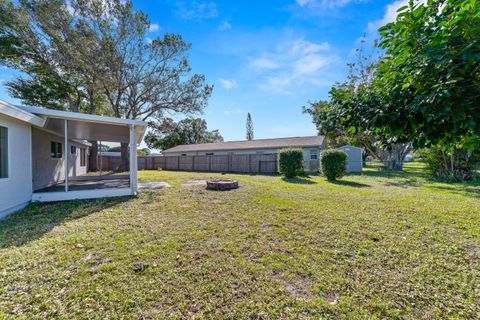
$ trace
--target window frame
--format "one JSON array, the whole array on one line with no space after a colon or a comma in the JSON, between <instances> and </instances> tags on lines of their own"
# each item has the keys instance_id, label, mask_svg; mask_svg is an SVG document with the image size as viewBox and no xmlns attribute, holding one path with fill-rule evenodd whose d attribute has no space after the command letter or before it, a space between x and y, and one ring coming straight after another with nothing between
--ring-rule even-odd
<instances>
[{"instance_id":1,"label":"window frame","mask_svg":"<svg viewBox=\"0 0 480 320\"><path fill-rule=\"evenodd\" d=\"M86 157L86 148L80 148L80 167L86 167L86 162L87 164Z\"/></svg>"},{"instance_id":2,"label":"window frame","mask_svg":"<svg viewBox=\"0 0 480 320\"><path fill-rule=\"evenodd\" d=\"M4 125L0 125L0 130L5 130L5 150L6 148L5 155L5 163L6 161L5 168L5 175L0 175L0 180L5 180L10 178L10 152L9 133L9 127ZM0 141L0 149L3 145Z\"/></svg>"},{"instance_id":3,"label":"window frame","mask_svg":"<svg viewBox=\"0 0 480 320\"><path fill-rule=\"evenodd\" d=\"M320 159L318 157L319 153L318 150L314 149L310 149L310 160L316 160Z\"/></svg>"},{"instance_id":4,"label":"window frame","mask_svg":"<svg viewBox=\"0 0 480 320\"><path fill-rule=\"evenodd\" d=\"M55 141L51 141L50 149L51 147L50 153L50 157L53 159L62 159L63 157L63 144L60 142Z\"/></svg>"},{"instance_id":5,"label":"window frame","mask_svg":"<svg viewBox=\"0 0 480 320\"><path fill-rule=\"evenodd\" d=\"M77 147L72 145L70 147L70 152L72 155L76 155Z\"/></svg>"}]
</instances>

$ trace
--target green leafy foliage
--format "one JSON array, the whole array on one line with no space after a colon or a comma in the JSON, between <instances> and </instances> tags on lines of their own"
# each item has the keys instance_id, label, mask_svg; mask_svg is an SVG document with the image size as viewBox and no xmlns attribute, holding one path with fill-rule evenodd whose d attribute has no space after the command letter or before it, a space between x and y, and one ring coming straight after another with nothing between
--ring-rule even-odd
<instances>
[{"instance_id":1,"label":"green leafy foliage","mask_svg":"<svg viewBox=\"0 0 480 320\"><path fill-rule=\"evenodd\" d=\"M421 156L424 160L426 164L426 169L430 176L444 180L451 181L463 181L472 180L479 177L477 172L476 174L476 164L480 159L480 155L478 151L470 152L472 151L461 149L451 150L449 154L437 148L432 148L421 152Z\"/></svg>"},{"instance_id":2,"label":"green leafy foliage","mask_svg":"<svg viewBox=\"0 0 480 320\"><path fill-rule=\"evenodd\" d=\"M322 173L328 180L333 181L337 179L342 178L345 174L347 167L347 154L345 151L333 149L328 149L321 152L320 156L321 170Z\"/></svg>"},{"instance_id":3,"label":"green leafy foliage","mask_svg":"<svg viewBox=\"0 0 480 320\"><path fill-rule=\"evenodd\" d=\"M468 1L456 0L430 0L427 4L413 1L400 9L395 21L381 28L379 47L382 52L377 61L364 65L365 60L361 59L350 68L360 66L360 72L351 72L347 81L336 85L330 90L330 101L317 103L305 111L313 115L314 121L321 130L348 136L366 133L373 136L387 151L399 150L396 156L388 159L390 163L398 163L403 158L401 153L408 152L410 143L415 148L438 148L448 157L457 157L459 150L465 159L469 159L467 151L471 152L479 147L478 140L480 133L480 2L472 0ZM471 167L471 163L464 167L461 161L450 161L454 166L449 166L450 176ZM370 154L369 145L362 145Z\"/></svg>"},{"instance_id":4,"label":"green leafy foliage","mask_svg":"<svg viewBox=\"0 0 480 320\"><path fill-rule=\"evenodd\" d=\"M149 148L165 150L179 145L205 143L219 142L223 141L223 138L218 130L208 131L206 121L199 118L187 118L175 123L170 117L159 123L150 123L150 127L152 130L146 135L145 140L146 143Z\"/></svg>"},{"instance_id":5,"label":"green leafy foliage","mask_svg":"<svg viewBox=\"0 0 480 320\"><path fill-rule=\"evenodd\" d=\"M246 139L249 140L253 140L254 138L254 130L252 118L250 113L247 114L246 129Z\"/></svg>"},{"instance_id":6,"label":"green leafy foliage","mask_svg":"<svg viewBox=\"0 0 480 320\"><path fill-rule=\"evenodd\" d=\"M380 29L381 37L379 46L386 52L378 65L371 90L359 111L367 120L369 125L387 138L399 138L413 142L416 147L425 147L436 146L446 151L464 142L466 138L480 135L480 25L479 20L480 2L459 0L432 0L425 4L411 5L401 8L395 22L390 23Z\"/></svg>"},{"instance_id":7,"label":"green leafy foliage","mask_svg":"<svg viewBox=\"0 0 480 320\"><path fill-rule=\"evenodd\" d=\"M280 173L287 178L292 178L302 173L303 173L303 150L296 148L289 148L287 149L283 149L279 151L279 165Z\"/></svg>"},{"instance_id":8,"label":"green leafy foliage","mask_svg":"<svg viewBox=\"0 0 480 320\"><path fill-rule=\"evenodd\" d=\"M137 151L137 155L142 157L149 156L151 153L149 149L147 148L141 148L143 149L138 149Z\"/></svg>"}]
</instances>

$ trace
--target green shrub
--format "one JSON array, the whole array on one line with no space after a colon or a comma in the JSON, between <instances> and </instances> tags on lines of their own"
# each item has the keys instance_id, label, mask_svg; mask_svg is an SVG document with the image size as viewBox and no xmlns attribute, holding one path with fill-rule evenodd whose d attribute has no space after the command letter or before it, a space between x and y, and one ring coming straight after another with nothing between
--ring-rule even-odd
<instances>
[{"instance_id":1,"label":"green shrub","mask_svg":"<svg viewBox=\"0 0 480 320\"><path fill-rule=\"evenodd\" d=\"M284 175L285 177L289 178L293 178L299 174L303 173L303 153L302 149L297 149L290 148L286 149L279 150L279 159L280 173Z\"/></svg>"},{"instance_id":2,"label":"green shrub","mask_svg":"<svg viewBox=\"0 0 480 320\"><path fill-rule=\"evenodd\" d=\"M346 171L347 167L347 153L344 151L333 149L328 149L321 152L320 158L321 164L321 170L324 176L326 176L328 180L332 181L343 177Z\"/></svg>"},{"instance_id":3,"label":"green shrub","mask_svg":"<svg viewBox=\"0 0 480 320\"><path fill-rule=\"evenodd\" d=\"M476 164L479 158L478 153L473 152L463 149L458 149L454 150L453 156L435 148L422 151L421 155L426 165L426 170L429 175L435 178L448 181L464 181L473 180L478 178L476 171Z\"/></svg>"}]
</instances>

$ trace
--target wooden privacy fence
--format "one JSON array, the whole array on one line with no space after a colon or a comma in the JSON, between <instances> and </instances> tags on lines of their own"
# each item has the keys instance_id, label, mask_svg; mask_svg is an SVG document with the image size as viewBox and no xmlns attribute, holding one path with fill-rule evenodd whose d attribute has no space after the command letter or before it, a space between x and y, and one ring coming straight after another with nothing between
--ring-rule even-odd
<instances>
[{"instance_id":1,"label":"wooden privacy fence","mask_svg":"<svg viewBox=\"0 0 480 320\"><path fill-rule=\"evenodd\" d=\"M160 168L164 170L197 171L227 172L242 173L274 173L278 172L277 163L277 154L253 154L249 155L239 155L185 156L158 156L138 157L138 170L156 170ZM117 171L120 164L120 157L102 156L101 166L103 171Z\"/></svg>"}]
</instances>

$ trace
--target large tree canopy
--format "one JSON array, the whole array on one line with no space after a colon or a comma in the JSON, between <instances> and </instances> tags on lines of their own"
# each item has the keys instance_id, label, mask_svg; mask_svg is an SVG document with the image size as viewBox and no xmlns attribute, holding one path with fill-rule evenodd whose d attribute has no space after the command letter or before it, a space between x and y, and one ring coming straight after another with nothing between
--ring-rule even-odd
<instances>
[{"instance_id":1,"label":"large tree canopy","mask_svg":"<svg viewBox=\"0 0 480 320\"><path fill-rule=\"evenodd\" d=\"M135 12L131 1L117 0L55 0L51 1L31 0L8 1L0 0L0 64L19 70L22 75L6 85L12 95L30 105L95 114L106 114L123 118L162 121L168 114L177 113L189 115L201 112L205 108L213 87L207 84L203 75L190 75L191 70L187 54L190 46L180 35L166 34L150 41L146 36L151 22L141 11ZM123 144L122 157L125 168L128 161L127 144Z\"/></svg>"},{"instance_id":2,"label":"large tree canopy","mask_svg":"<svg viewBox=\"0 0 480 320\"><path fill-rule=\"evenodd\" d=\"M146 135L145 140L149 148L165 150L174 147L178 145L203 143L222 142L223 138L218 130L208 131L206 121L199 118L187 118L175 123L173 119L168 118L159 124L152 124L153 130Z\"/></svg>"},{"instance_id":3,"label":"large tree canopy","mask_svg":"<svg viewBox=\"0 0 480 320\"><path fill-rule=\"evenodd\" d=\"M325 135L330 146L337 147L347 144L361 146L365 151L365 155L383 161L388 168L401 170L403 166L403 159L411 150L411 143L401 143L395 140L386 141L382 141L382 136L380 136L365 123L364 119L358 115L355 111L362 96L368 94L377 65L377 60L373 58L376 54L365 55L363 48L357 50L357 58L355 62L349 64L349 71L347 79L345 82L335 84L329 93L330 100L311 103L308 107L304 108L304 112L311 115L320 135Z\"/></svg>"},{"instance_id":4,"label":"large tree canopy","mask_svg":"<svg viewBox=\"0 0 480 320\"><path fill-rule=\"evenodd\" d=\"M478 137L480 133L480 3L476 0L430 0L425 3L414 1L399 9L397 20L379 29L380 33L379 47L381 54L378 60L363 66L364 72L351 72L347 81L334 86L330 92L330 101L312 104L306 111L312 115L321 132L339 135L345 132L358 138L364 134L371 135L388 150L406 150L401 146L407 146L412 142L415 148L434 147L443 152L443 159L450 158L449 166L451 172L458 171L454 167L472 168L462 162L471 161L470 152L478 147ZM461 157L453 157L458 152L462 153Z\"/></svg>"},{"instance_id":5,"label":"large tree canopy","mask_svg":"<svg viewBox=\"0 0 480 320\"><path fill-rule=\"evenodd\" d=\"M357 110L358 114L365 119L368 126L376 130L387 139L401 139L405 141L411 141L418 147L438 146L446 150L463 143L468 137L480 135L480 3L476 0L430 0L425 4L414 5L412 0L408 6L400 8L396 21L388 24L380 29L381 37L379 46L385 53L378 66L372 86Z\"/></svg>"}]
</instances>

